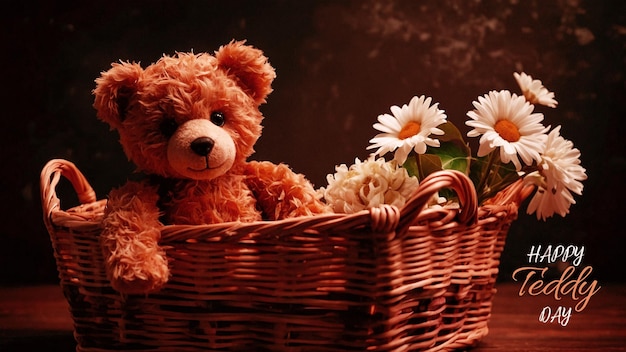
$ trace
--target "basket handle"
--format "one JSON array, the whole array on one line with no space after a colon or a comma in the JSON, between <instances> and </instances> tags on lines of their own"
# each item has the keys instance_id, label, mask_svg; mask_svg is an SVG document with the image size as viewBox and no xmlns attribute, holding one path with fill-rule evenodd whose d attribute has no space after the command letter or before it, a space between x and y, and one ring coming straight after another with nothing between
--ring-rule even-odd
<instances>
[{"instance_id":1,"label":"basket handle","mask_svg":"<svg viewBox=\"0 0 626 352\"><path fill-rule=\"evenodd\" d=\"M464 173L454 170L441 170L433 173L426 177L420 184L418 188L400 211L400 220L396 232L399 233L404 233L414 220L416 215L424 208L435 193L444 188L451 188L456 192L461 206L461 210L458 216L461 223L470 224L477 222L477 210L478 208L476 191L472 182Z\"/></svg>"},{"instance_id":2,"label":"basket handle","mask_svg":"<svg viewBox=\"0 0 626 352\"><path fill-rule=\"evenodd\" d=\"M51 214L56 209L60 209L60 201L56 193L56 188L62 176L69 180L77 194L79 200L83 205L97 201L96 195L93 189L89 184L84 176L73 163L63 159L53 159L48 162L42 170L40 178L41 196L41 200L43 209L44 221L49 229L51 225Z\"/></svg>"}]
</instances>

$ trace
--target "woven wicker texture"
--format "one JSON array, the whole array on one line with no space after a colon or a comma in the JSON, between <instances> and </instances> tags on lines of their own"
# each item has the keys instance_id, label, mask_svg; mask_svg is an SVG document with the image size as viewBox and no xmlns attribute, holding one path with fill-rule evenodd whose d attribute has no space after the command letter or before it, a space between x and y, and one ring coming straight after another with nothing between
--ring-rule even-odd
<instances>
[{"instance_id":1,"label":"woven wicker texture","mask_svg":"<svg viewBox=\"0 0 626 352\"><path fill-rule=\"evenodd\" d=\"M491 204L477 207L475 192L470 180L463 174L451 171L439 172L424 180L403 209L385 206L351 215L331 214L268 222L236 223L190 226L171 225L163 228L161 244L166 248L172 274L169 282L160 292L146 296L123 296L111 288L105 273L99 238L106 200L98 200L85 178L73 164L64 160L52 160L42 170L41 183L44 218L52 242L61 284L73 318L78 351L146 350L171 351L434 351L464 348L476 344L486 333L500 257L509 226L517 216L518 205L528 193L519 182L497 196ZM461 200L461 208L424 208L429 198L441 188L453 188ZM82 204L63 211L55 190L62 176L70 181Z\"/></svg>"}]
</instances>

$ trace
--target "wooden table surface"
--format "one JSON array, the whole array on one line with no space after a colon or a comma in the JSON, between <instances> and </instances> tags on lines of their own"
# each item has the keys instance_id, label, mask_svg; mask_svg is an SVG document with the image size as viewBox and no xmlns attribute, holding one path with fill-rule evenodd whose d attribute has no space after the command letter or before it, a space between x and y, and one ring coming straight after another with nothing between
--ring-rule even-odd
<instances>
[{"instance_id":1,"label":"wooden table surface","mask_svg":"<svg viewBox=\"0 0 626 352\"><path fill-rule=\"evenodd\" d=\"M544 323L539 321L540 314L547 305L554 315L558 306L575 306L576 302L564 298L558 301L552 296L541 295L537 296L519 295L519 284L515 283L498 284L498 292L495 299L489 326L490 332L473 351L478 352L505 351L509 352L524 351L626 351L626 285L603 285L596 295L590 298L587 308L580 312L572 312L566 326L559 325L557 316L553 321ZM58 286L37 286L33 287L0 288L0 352L23 351L74 351L75 347L72 335L72 324L67 305ZM562 317L561 324L566 321Z\"/></svg>"}]
</instances>

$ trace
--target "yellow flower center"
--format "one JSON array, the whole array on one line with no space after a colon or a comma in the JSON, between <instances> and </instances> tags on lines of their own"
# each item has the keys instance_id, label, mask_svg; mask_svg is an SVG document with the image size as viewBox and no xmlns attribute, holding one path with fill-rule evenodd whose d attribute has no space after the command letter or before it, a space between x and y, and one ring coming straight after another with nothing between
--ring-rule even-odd
<instances>
[{"instance_id":1,"label":"yellow flower center","mask_svg":"<svg viewBox=\"0 0 626 352\"><path fill-rule=\"evenodd\" d=\"M419 133L421 128L421 125L417 122L413 121L409 121L406 125L405 124L399 133L398 136L399 139L404 139L409 138Z\"/></svg>"},{"instance_id":2,"label":"yellow flower center","mask_svg":"<svg viewBox=\"0 0 626 352\"><path fill-rule=\"evenodd\" d=\"M521 135L517 126L511 122L507 120L500 120L495 124L494 129L501 137L509 142L516 142L520 139Z\"/></svg>"}]
</instances>

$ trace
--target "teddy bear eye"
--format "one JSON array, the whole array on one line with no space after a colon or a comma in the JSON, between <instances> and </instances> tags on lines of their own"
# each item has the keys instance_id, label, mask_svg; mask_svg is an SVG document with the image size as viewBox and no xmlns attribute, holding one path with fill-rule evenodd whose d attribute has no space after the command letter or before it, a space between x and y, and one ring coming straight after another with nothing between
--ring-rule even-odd
<instances>
[{"instance_id":1,"label":"teddy bear eye","mask_svg":"<svg viewBox=\"0 0 626 352\"><path fill-rule=\"evenodd\" d=\"M159 127L162 134L168 138L172 136L175 132L177 130L178 126L177 122L172 118L165 118L161 123Z\"/></svg>"},{"instance_id":2,"label":"teddy bear eye","mask_svg":"<svg viewBox=\"0 0 626 352\"><path fill-rule=\"evenodd\" d=\"M216 111L212 113L210 119L212 123L220 127L224 125L225 123L225 117L223 113L218 111Z\"/></svg>"}]
</instances>

